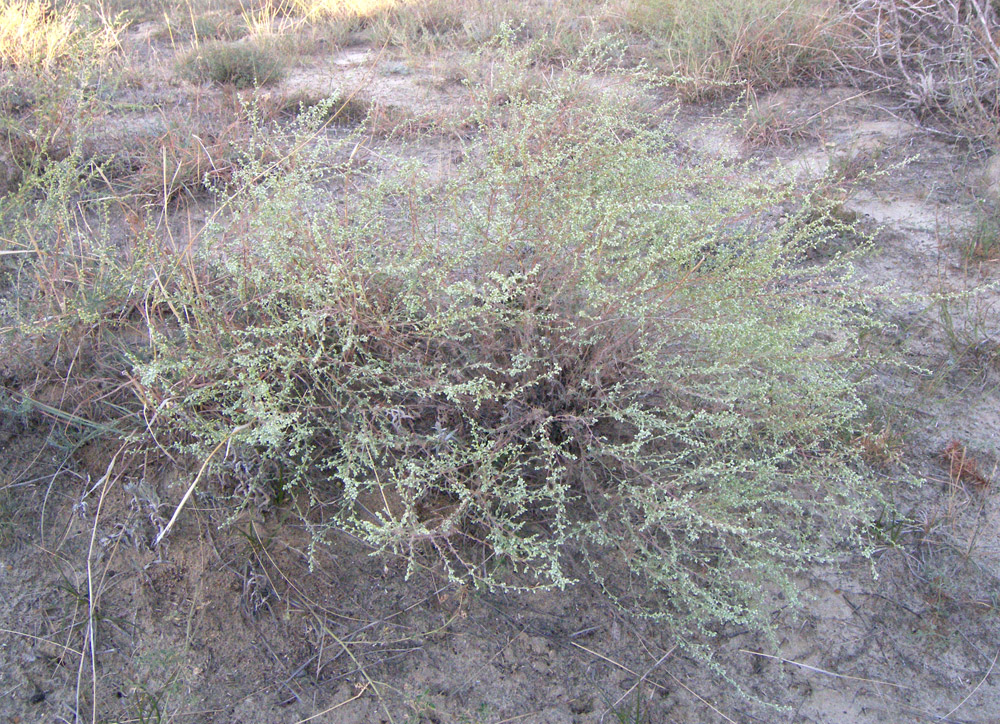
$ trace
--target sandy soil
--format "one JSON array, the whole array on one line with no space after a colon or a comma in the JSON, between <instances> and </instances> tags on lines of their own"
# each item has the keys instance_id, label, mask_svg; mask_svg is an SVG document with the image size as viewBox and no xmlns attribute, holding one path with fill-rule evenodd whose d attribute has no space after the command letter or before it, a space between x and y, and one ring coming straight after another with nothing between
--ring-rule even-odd
<instances>
[{"instance_id":1,"label":"sandy soil","mask_svg":"<svg viewBox=\"0 0 1000 724\"><path fill-rule=\"evenodd\" d=\"M960 251L985 163L881 109L881 99L840 88L801 88L759 99L778 131L767 145L750 145L739 111L720 117L718 107L684 107L678 126L695 151L774 164L805 178L855 166L858 174L874 164L890 169L873 180L862 179L842 205L870 225L877 242L862 271L876 284L893 284L900 302L892 311L912 362L929 370L886 380L899 429L907 428L903 460L922 487L903 484L899 467L884 471L885 493L905 515L882 521L886 545L870 560L845 549L841 565L815 569L801 584L811 597L802 614L791 614L777 600L778 649L744 631L719 630L716 640L719 660L748 694L782 707L768 709L680 653L665 630L624 617L587 584L548 594L502 595L448 584L431 568L406 581L396 561L372 557L354 541L341 539L306 565L307 534L280 509L220 527L219 501L201 494L160 549L151 545L190 480L190 470L149 470L143 480L107 487L104 477L115 450L94 444L68 457L57 426L39 416L0 418L0 722L73 722L75 710L103 722L305 723L432 722L583 724L603 722L800 722L834 724L929 721L986 724L1000 720L1000 503L994 488L956 478L943 452L956 440L992 479L1000 452L1000 297L995 289L977 289L997 277L997 264L969 264ZM323 93L363 87L373 101L420 116L460 107L462 88L435 65L352 48L292 73L281 90ZM435 147L439 163L461 148L458 140ZM970 291L947 302L928 302L930 293Z\"/></svg>"}]
</instances>

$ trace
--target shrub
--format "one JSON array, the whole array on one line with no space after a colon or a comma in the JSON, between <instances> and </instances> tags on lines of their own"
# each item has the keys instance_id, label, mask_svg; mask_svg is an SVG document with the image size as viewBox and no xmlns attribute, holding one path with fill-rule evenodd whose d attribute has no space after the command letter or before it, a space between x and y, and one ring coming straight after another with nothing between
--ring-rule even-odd
<instances>
[{"instance_id":1,"label":"shrub","mask_svg":"<svg viewBox=\"0 0 1000 724\"><path fill-rule=\"evenodd\" d=\"M1000 48L997 44L1000 21L997 5L989 0L970 0L966 2L922 2L891 0L853 0L846 4L851 32L846 44L853 52L842 54L842 65L854 81L891 91L901 98L906 108L929 120L946 120L951 132L995 144L1000 143L1000 124L996 121L1000 107Z\"/></svg>"},{"instance_id":2,"label":"shrub","mask_svg":"<svg viewBox=\"0 0 1000 724\"><path fill-rule=\"evenodd\" d=\"M269 46L250 42L233 42L214 41L198 45L182 62L183 71L195 82L210 82L244 88L267 85L279 81L283 74L282 63L277 53Z\"/></svg>"},{"instance_id":3,"label":"shrub","mask_svg":"<svg viewBox=\"0 0 1000 724\"><path fill-rule=\"evenodd\" d=\"M689 643L717 622L767 628L764 600L778 588L794 599L793 572L819 557L862 516L870 491L855 440L862 418L863 357L858 339L872 321L845 258L809 263L805 256L831 226L813 211L775 213L797 196L792 187L755 178L750 169L681 160L668 130L632 119L612 91L582 97L570 78L499 105L484 96L475 117L482 134L451 178L435 182L413 165L365 166L354 162L354 140L343 141L336 164L302 139L281 170L255 162L254 144L221 199L220 219L198 242L199 263L179 265L169 286L157 283L146 300L153 348L135 359L134 380L157 443L207 462L218 480L231 485L240 507L280 491L295 493L317 545L337 530L407 558L411 570L439 559L451 576L501 588L564 587L585 570L624 608L666 621Z\"/></svg>"}]
</instances>

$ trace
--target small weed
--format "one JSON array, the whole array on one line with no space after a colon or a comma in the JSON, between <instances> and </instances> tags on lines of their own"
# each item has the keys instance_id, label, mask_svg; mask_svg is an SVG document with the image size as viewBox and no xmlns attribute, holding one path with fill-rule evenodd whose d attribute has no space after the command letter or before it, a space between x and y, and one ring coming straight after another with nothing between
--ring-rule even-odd
<instances>
[{"instance_id":1,"label":"small weed","mask_svg":"<svg viewBox=\"0 0 1000 724\"><path fill-rule=\"evenodd\" d=\"M997 312L994 304L989 303L986 297L979 291L973 289L942 296L936 303L939 325L951 354L952 363L974 374L976 378L986 381L990 369L995 367L1000 360L1000 341L997 337L992 320Z\"/></svg>"},{"instance_id":2,"label":"small weed","mask_svg":"<svg viewBox=\"0 0 1000 724\"><path fill-rule=\"evenodd\" d=\"M7 76L2 78L2 85L0 85L0 113L7 115L16 115L29 110L36 105L38 100L35 91L30 84L17 82L16 76Z\"/></svg>"},{"instance_id":3,"label":"small weed","mask_svg":"<svg viewBox=\"0 0 1000 724\"><path fill-rule=\"evenodd\" d=\"M160 696L155 692L150 691L139 684L135 684L131 695L127 697L128 701L127 708L129 712L127 719L122 720L121 724L125 722L135 722L135 724L164 724L169 718L161 702Z\"/></svg>"},{"instance_id":4,"label":"small weed","mask_svg":"<svg viewBox=\"0 0 1000 724\"><path fill-rule=\"evenodd\" d=\"M890 162L889 150L885 144L881 143L869 146L857 146L853 145L839 146L829 146L830 158L828 169L828 175L837 180L839 185L846 188L855 185L860 181L867 181L878 175Z\"/></svg>"},{"instance_id":5,"label":"small weed","mask_svg":"<svg viewBox=\"0 0 1000 724\"><path fill-rule=\"evenodd\" d=\"M329 120L335 124L351 126L365 123L371 116L377 107L375 103L368 96L363 94L354 93L337 100L329 105Z\"/></svg>"},{"instance_id":6,"label":"small weed","mask_svg":"<svg viewBox=\"0 0 1000 724\"><path fill-rule=\"evenodd\" d=\"M213 41L196 46L181 62L182 73L195 82L210 82L222 85L231 85L237 88L247 88L267 85L279 81L283 75L283 64L277 52L267 44L246 41L234 42Z\"/></svg>"},{"instance_id":7,"label":"small weed","mask_svg":"<svg viewBox=\"0 0 1000 724\"><path fill-rule=\"evenodd\" d=\"M889 468L901 463L904 452L903 436L890 423L871 422L863 428L860 435L856 439L856 444L860 446L864 459L873 467Z\"/></svg>"},{"instance_id":8,"label":"small weed","mask_svg":"<svg viewBox=\"0 0 1000 724\"><path fill-rule=\"evenodd\" d=\"M756 94L752 93L747 109L740 122L739 126L743 144L746 148L755 149L789 143L810 136L806 123L791 118L780 109L763 105L758 101Z\"/></svg>"},{"instance_id":9,"label":"small weed","mask_svg":"<svg viewBox=\"0 0 1000 724\"><path fill-rule=\"evenodd\" d=\"M365 123L377 106L373 100L365 93L358 91L342 94L320 94L307 90L297 90L288 94L273 96L265 101L262 110L266 118L270 120L280 117L291 118L322 105L325 109L322 115L323 121L336 125L353 126Z\"/></svg>"},{"instance_id":10,"label":"small weed","mask_svg":"<svg viewBox=\"0 0 1000 724\"><path fill-rule=\"evenodd\" d=\"M408 724L422 724L429 721L438 721L437 708L433 700L434 693L430 688L417 694L408 705L411 710L410 717L406 720Z\"/></svg>"},{"instance_id":11,"label":"small weed","mask_svg":"<svg viewBox=\"0 0 1000 724\"><path fill-rule=\"evenodd\" d=\"M992 480L982 472L979 464L974 456L969 453L967 447L957 440L952 440L940 455L948 464L950 481L952 485L958 485L965 481L985 489L991 484Z\"/></svg>"},{"instance_id":12,"label":"small weed","mask_svg":"<svg viewBox=\"0 0 1000 724\"><path fill-rule=\"evenodd\" d=\"M488 703L483 702L476 708L475 713L464 713L460 715L458 720L459 724L483 724L491 719L491 707Z\"/></svg>"},{"instance_id":13,"label":"small weed","mask_svg":"<svg viewBox=\"0 0 1000 724\"><path fill-rule=\"evenodd\" d=\"M1000 209L994 202L981 202L977 208L974 222L963 248L963 252L970 261L1000 261Z\"/></svg>"},{"instance_id":14,"label":"small weed","mask_svg":"<svg viewBox=\"0 0 1000 724\"><path fill-rule=\"evenodd\" d=\"M181 670L177 656L171 652L156 651L150 654L141 654L134 662L147 678L140 680L132 680L119 693L118 697L125 711L125 716L114 720L115 724L166 724L173 720L171 701L182 689Z\"/></svg>"},{"instance_id":15,"label":"small weed","mask_svg":"<svg viewBox=\"0 0 1000 724\"><path fill-rule=\"evenodd\" d=\"M642 694L642 687L640 682L635 691L632 703L626 704L623 703L616 706L611 709L616 721L620 724L652 724L652 720L651 715L648 709L648 704L644 705L644 698Z\"/></svg>"},{"instance_id":16,"label":"small weed","mask_svg":"<svg viewBox=\"0 0 1000 724\"><path fill-rule=\"evenodd\" d=\"M869 529L869 535L875 543L877 548L898 549L902 544L905 536L912 531L912 521L899 515L886 505L876 519L871 522Z\"/></svg>"}]
</instances>

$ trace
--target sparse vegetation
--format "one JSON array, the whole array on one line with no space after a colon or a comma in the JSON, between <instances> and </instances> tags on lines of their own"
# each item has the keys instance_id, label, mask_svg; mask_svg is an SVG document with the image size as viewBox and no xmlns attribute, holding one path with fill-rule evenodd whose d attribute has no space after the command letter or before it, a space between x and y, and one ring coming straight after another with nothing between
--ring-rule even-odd
<instances>
[{"instance_id":1,"label":"sparse vegetation","mask_svg":"<svg viewBox=\"0 0 1000 724\"><path fill-rule=\"evenodd\" d=\"M134 225L144 223L144 210L150 203L167 204L180 196L189 199L205 195L210 187L227 183L239 162L241 146L250 140L253 132L246 108L234 97L207 101L184 117L174 117L165 131L131 149L129 158L135 170L122 181L129 193ZM277 115L285 107L282 102L272 112Z\"/></svg>"},{"instance_id":2,"label":"sparse vegetation","mask_svg":"<svg viewBox=\"0 0 1000 724\"><path fill-rule=\"evenodd\" d=\"M117 19L102 15L87 17L73 4L55 7L45 3L21 0L0 3L0 194L17 187L23 175L38 170L51 159L66 158L74 144L81 145L101 107L101 96L93 90L107 84L104 74L112 67L122 27Z\"/></svg>"}]
</instances>

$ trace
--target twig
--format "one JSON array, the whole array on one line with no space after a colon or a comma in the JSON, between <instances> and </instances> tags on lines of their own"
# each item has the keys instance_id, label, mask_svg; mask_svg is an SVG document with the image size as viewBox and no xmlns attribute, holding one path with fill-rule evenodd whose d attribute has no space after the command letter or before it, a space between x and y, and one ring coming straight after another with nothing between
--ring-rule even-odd
<instances>
[{"instance_id":1,"label":"twig","mask_svg":"<svg viewBox=\"0 0 1000 724\"><path fill-rule=\"evenodd\" d=\"M837 678L848 680L854 680L874 684L879 684L901 689L913 690L913 687L886 681L865 678L841 674L799 662L759 652L742 649L739 652L766 658L793 665L812 671Z\"/></svg>"},{"instance_id":2,"label":"twig","mask_svg":"<svg viewBox=\"0 0 1000 724\"><path fill-rule=\"evenodd\" d=\"M352 697L318 713L304 719L300 720L294 724L304 724L339 708L360 698L367 690L370 684L367 681L358 692Z\"/></svg>"},{"instance_id":3,"label":"twig","mask_svg":"<svg viewBox=\"0 0 1000 724\"><path fill-rule=\"evenodd\" d=\"M21 636L39 642L52 644L67 652L81 657L84 653L68 646L63 645L45 638L23 632L8 629L4 628L0 628L0 633L11 635Z\"/></svg>"},{"instance_id":4,"label":"twig","mask_svg":"<svg viewBox=\"0 0 1000 724\"><path fill-rule=\"evenodd\" d=\"M104 500L112 482L111 474L118 457L124 448L124 444L113 456L102 479L103 485L95 514L87 555L88 619L77 678L75 708L74 712L77 722L81 714L79 710L81 682L86 654L89 645L92 681L92 703L91 722L97 722L97 685L96 662L96 632L94 624L96 609L92 564L98 524Z\"/></svg>"},{"instance_id":5,"label":"twig","mask_svg":"<svg viewBox=\"0 0 1000 724\"><path fill-rule=\"evenodd\" d=\"M731 724L737 724L734 720L727 716L709 702L688 687L675 676L669 672L665 672L672 680L704 704L721 717ZM575 642L571 642L571 645L581 649L594 656L635 676L640 676L638 673L623 664L595 651ZM667 688L655 681L650 679L649 683L661 691L668 692Z\"/></svg>"},{"instance_id":6,"label":"twig","mask_svg":"<svg viewBox=\"0 0 1000 724\"><path fill-rule=\"evenodd\" d=\"M678 646L675 644L658 660L651 666L645 672L627 691L618 698L610 708L614 708L633 691L636 687L640 685L652 671L659 667L661 663L669 657Z\"/></svg>"},{"instance_id":7,"label":"twig","mask_svg":"<svg viewBox=\"0 0 1000 724\"><path fill-rule=\"evenodd\" d=\"M997 653L994 657L992 662L987 672L975 687L969 693L963 700L945 715L940 719L947 719L965 704L971 696L975 694L986 680L991 674L997 662L998 657L1000 657L1000 649L998 649Z\"/></svg>"},{"instance_id":8,"label":"twig","mask_svg":"<svg viewBox=\"0 0 1000 724\"><path fill-rule=\"evenodd\" d=\"M363 675L367 682L366 687L370 685L378 698L391 724L395 724L393 717L386 705L384 700L375 683L365 668L343 640L335 634L317 614L311 609L308 610L313 616L321 631L329 636L345 651L355 664L358 670Z\"/></svg>"},{"instance_id":9,"label":"twig","mask_svg":"<svg viewBox=\"0 0 1000 724\"><path fill-rule=\"evenodd\" d=\"M178 504L171 518L165 527L156 537L153 542L153 547L156 547L174 525L181 511L193 493L197 485L208 466L211 460L222 447L228 444L232 437L242 431L250 427L253 423L246 423L235 428L212 450L202 465L196 477L185 493L181 500Z\"/></svg>"}]
</instances>

